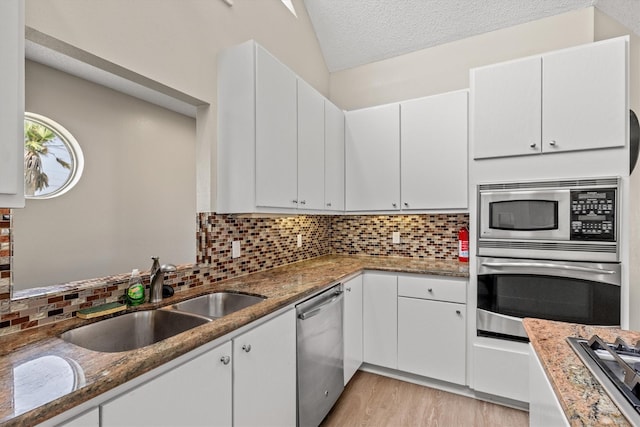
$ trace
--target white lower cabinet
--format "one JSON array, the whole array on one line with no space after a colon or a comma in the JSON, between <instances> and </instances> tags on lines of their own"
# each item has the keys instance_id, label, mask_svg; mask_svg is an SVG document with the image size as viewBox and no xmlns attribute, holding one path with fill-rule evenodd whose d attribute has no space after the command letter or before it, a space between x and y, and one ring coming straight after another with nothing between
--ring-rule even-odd
<instances>
[{"instance_id":1,"label":"white lower cabinet","mask_svg":"<svg viewBox=\"0 0 640 427\"><path fill-rule=\"evenodd\" d=\"M530 354L529 375L529 423L530 427L562 426L569 426L568 421L551 385L546 375L542 365L531 345L529 345Z\"/></svg>"},{"instance_id":2,"label":"white lower cabinet","mask_svg":"<svg viewBox=\"0 0 640 427\"><path fill-rule=\"evenodd\" d=\"M56 426L60 427L100 427L100 421L99 408L96 407L72 419Z\"/></svg>"},{"instance_id":3,"label":"white lower cabinet","mask_svg":"<svg viewBox=\"0 0 640 427\"><path fill-rule=\"evenodd\" d=\"M155 378L101 406L102 418L101 427L126 426L200 426L204 425L217 426L231 426L232 366L225 357L231 357L231 341L220 346L183 364L172 370Z\"/></svg>"},{"instance_id":4,"label":"white lower cabinet","mask_svg":"<svg viewBox=\"0 0 640 427\"><path fill-rule=\"evenodd\" d=\"M473 346L473 388L477 391L523 402L529 402L529 344L497 339L477 337Z\"/></svg>"},{"instance_id":5,"label":"white lower cabinet","mask_svg":"<svg viewBox=\"0 0 640 427\"><path fill-rule=\"evenodd\" d=\"M364 362L383 367L397 369L397 275L366 272L363 279L363 354Z\"/></svg>"},{"instance_id":6,"label":"white lower cabinet","mask_svg":"<svg viewBox=\"0 0 640 427\"><path fill-rule=\"evenodd\" d=\"M233 421L235 426L295 426L297 417L296 392L296 333L295 310L291 310L233 339L234 373L233 386Z\"/></svg>"},{"instance_id":7,"label":"white lower cabinet","mask_svg":"<svg viewBox=\"0 0 640 427\"><path fill-rule=\"evenodd\" d=\"M363 278L360 274L359 276L344 282L344 314L343 323L344 345L344 384L346 385L363 363Z\"/></svg>"},{"instance_id":8,"label":"white lower cabinet","mask_svg":"<svg viewBox=\"0 0 640 427\"><path fill-rule=\"evenodd\" d=\"M466 291L467 283L466 279L429 276L398 276L398 369L404 371L439 380L462 385L466 384Z\"/></svg>"},{"instance_id":9,"label":"white lower cabinet","mask_svg":"<svg viewBox=\"0 0 640 427\"><path fill-rule=\"evenodd\" d=\"M404 371L435 379L457 384L464 385L466 376L465 327L465 304L400 297L398 301L398 369Z\"/></svg>"}]
</instances>

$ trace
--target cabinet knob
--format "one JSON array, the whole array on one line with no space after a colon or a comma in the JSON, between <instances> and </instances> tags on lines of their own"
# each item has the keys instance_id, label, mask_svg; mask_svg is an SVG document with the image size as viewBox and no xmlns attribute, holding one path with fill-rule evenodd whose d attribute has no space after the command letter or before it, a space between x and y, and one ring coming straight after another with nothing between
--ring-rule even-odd
<instances>
[{"instance_id":1,"label":"cabinet knob","mask_svg":"<svg viewBox=\"0 0 640 427\"><path fill-rule=\"evenodd\" d=\"M530 148L536 148L537 144L535 142L530 144Z\"/></svg>"},{"instance_id":2,"label":"cabinet knob","mask_svg":"<svg viewBox=\"0 0 640 427\"><path fill-rule=\"evenodd\" d=\"M461 315L461 311L460 310L456 310L456 314L459 315Z\"/></svg>"},{"instance_id":3,"label":"cabinet knob","mask_svg":"<svg viewBox=\"0 0 640 427\"><path fill-rule=\"evenodd\" d=\"M306 200L302 200L301 199L300 204L305 205L306 204Z\"/></svg>"},{"instance_id":4,"label":"cabinet knob","mask_svg":"<svg viewBox=\"0 0 640 427\"><path fill-rule=\"evenodd\" d=\"M397 203L392 203L392 205L395 209L397 207Z\"/></svg>"},{"instance_id":5,"label":"cabinet knob","mask_svg":"<svg viewBox=\"0 0 640 427\"><path fill-rule=\"evenodd\" d=\"M554 147L556 146L556 142L555 140L551 140L549 143L550 146L554 146Z\"/></svg>"},{"instance_id":6,"label":"cabinet knob","mask_svg":"<svg viewBox=\"0 0 640 427\"><path fill-rule=\"evenodd\" d=\"M346 287L345 290L349 292L351 292L351 287Z\"/></svg>"},{"instance_id":7,"label":"cabinet knob","mask_svg":"<svg viewBox=\"0 0 640 427\"><path fill-rule=\"evenodd\" d=\"M409 207L409 204L406 202L404 202L404 206L407 207Z\"/></svg>"},{"instance_id":8,"label":"cabinet knob","mask_svg":"<svg viewBox=\"0 0 640 427\"><path fill-rule=\"evenodd\" d=\"M243 345L242 348L243 351L247 352L247 353L251 351L251 345L249 344L245 345Z\"/></svg>"},{"instance_id":9,"label":"cabinet knob","mask_svg":"<svg viewBox=\"0 0 640 427\"><path fill-rule=\"evenodd\" d=\"M292 200L292 203L297 204L298 202L298 200L294 200L296 199Z\"/></svg>"},{"instance_id":10,"label":"cabinet knob","mask_svg":"<svg viewBox=\"0 0 640 427\"><path fill-rule=\"evenodd\" d=\"M433 293L433 289L432 288L428 288L428 292L431 293Z\"/></svg>"},{"instance_id":11,"label":"cabinet knob","mask_svg":"<svg viewBox=\"0 0 640 427\"><path fill-rule=\"evenodd\" d=\"M224 365L228 365L230 362L231 358L228 356L222 356L220 359L220 360Z\"/></svg>"},{"instance_id":12,"label":"cabinet knob","mask_svg":"<svg viewBox=\"0 0 640 427\"><path fill-rule=\"evenodd\" d=\"M332 206L331 202L330 202L326 203L327 208L328 207L331 207Z\"/></svg>"}]
</instances>

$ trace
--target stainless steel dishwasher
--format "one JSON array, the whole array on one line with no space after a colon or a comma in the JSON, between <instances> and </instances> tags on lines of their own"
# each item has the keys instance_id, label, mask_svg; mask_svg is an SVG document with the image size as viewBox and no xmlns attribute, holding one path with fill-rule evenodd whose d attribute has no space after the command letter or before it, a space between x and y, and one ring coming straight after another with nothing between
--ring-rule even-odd
<instances>
[{"instance_id":1,"label":"stainless steel dishwasher","mask_svg":"<svg viewBox=\"0 0 640 427\"><path fill-rule=\"evenodd\" d=\"M302 427L317 427L335 403L344 389L343 368L343 292L342 285L338 284L324 292L296 306L297 314L297 369L298 391L298 425Z\"/></svg>"}]
</instances>

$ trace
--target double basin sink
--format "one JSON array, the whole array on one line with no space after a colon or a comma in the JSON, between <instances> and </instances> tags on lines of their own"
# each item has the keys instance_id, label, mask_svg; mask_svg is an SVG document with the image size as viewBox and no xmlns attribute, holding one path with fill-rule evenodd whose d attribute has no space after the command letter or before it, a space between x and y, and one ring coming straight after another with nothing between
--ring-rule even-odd
<instances>
[{"instance_id":1,"label":"double basin sink","mask_svg":"<svg viewBox=\"0 0 640 427\"><path fill-rule=\"evenodd\" d=\"M90 350L105 352L118 352L138 349L150 345L255 304L264 301L264 297L226 292L218 292L197 297L165 307L158 309L133 312L107 319L73 329L63 333L60 338L71 343Z\"/></svg>"}]
</instances>

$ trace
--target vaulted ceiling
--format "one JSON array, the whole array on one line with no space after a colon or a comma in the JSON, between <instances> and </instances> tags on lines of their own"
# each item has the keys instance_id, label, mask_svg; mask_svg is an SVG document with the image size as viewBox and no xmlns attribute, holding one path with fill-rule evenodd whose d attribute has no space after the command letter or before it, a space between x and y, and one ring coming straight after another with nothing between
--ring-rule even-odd
<instances>
[{"instance_id":1,"label":"vaulted ceiling","mask_svg":"<svg viewBox=\"0 0 640 427\"><path fill-rule=\"evenodd\" d=\"M318 38L327 66L331 72L342 70L499 29L582 8L594 6L611 16L640 35L640 0L303 0Z\"/></svg>"}]
</instances>

